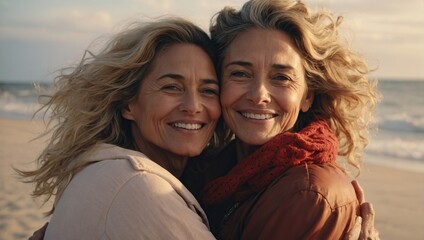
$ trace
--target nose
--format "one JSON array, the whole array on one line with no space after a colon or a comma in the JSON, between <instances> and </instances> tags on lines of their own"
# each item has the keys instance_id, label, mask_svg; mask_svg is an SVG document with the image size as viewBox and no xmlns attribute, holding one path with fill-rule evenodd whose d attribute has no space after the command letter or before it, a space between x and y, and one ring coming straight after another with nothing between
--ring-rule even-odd
<instances>
[{"instance_id":1,"label":"nose","mask_svg":"<svg viewBox=\"0 0 424 240\"><path fill-rule=\"evenodd\" d=\"M183 112L185 112L192 115L193 114L199 113L201 112L203 107L201 101L200 97L197 92L198 91L191 90L190 91L186 91L182 99L182 101L179 107L179 110Z\"/></svg>"},{"instance_id":2,"label":"nose","mask_svg":"<svg viewBox=\"0 0 424 240\"><path fill-rule=\"evenodd\" d=\"M250 84L249 89L247 96L248 100L253 103L256 104L270 103L271 102L271 98L268 90L266 84L266 79L263 77L258 77Z\"/></svg>"}]
</instances>

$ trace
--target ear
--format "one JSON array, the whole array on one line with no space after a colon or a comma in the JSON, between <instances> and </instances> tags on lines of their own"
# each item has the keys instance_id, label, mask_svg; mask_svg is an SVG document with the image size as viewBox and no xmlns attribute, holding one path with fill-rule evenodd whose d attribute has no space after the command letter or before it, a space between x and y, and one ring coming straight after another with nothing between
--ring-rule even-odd
<instances>
[{"instance_id":1,"label":"ear","mask_svg":"<svg viewBox=\"0 0 424 240\"><path fill-rule=\"evenodd\" d=\"M306 95L306 98L302 100L301 107L301 111L303 112L307 112L312 105L314 98L314 91L309 89L306 91L308 91Z\"/></svg>"},{"instance_id":2,"label":"ear","mask_svg":"<svg viewBox=\"0 0 424 240\"><path fill-rule=\"evenodd\" d=\"M134 111L133 112L132 108L133 110L132 105L130 102L129 104L125 106L121 109L121 113L122 117L128 120L133 120L133 121L135 120Z\"/></svg>"}]
</instances>

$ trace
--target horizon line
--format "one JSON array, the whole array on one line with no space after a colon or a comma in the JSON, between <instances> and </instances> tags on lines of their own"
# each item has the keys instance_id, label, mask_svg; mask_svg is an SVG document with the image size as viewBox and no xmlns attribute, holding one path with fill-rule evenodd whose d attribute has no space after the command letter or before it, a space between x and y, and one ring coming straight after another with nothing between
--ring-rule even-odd
<instances>
[{"instance_id":1,"label":"horizon line","mask_svg":"<svg viewBox=\"0 0 424 240\"><path fill-rule=\"evenodd\" d=\"M10 80L0 79L0 83L9 84L17 84L21 83L23 84L34 83L46 84L53 83L53 79L51 80L39 80L21 79L17 80L19 79ZM424 78L402 78L384 77L380 77L382 78L376 77L369 77L370 80L387 81L408 81L412 82L419 81L424 81Z\"/></svg>"}]
</instances>

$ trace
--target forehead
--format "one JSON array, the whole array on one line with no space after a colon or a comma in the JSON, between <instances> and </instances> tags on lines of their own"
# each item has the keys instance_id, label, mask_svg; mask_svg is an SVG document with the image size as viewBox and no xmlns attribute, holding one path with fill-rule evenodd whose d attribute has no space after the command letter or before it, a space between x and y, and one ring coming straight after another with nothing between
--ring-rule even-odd
<instances>
[{"instance_id":1,"label":"forehead","mask_svg":"<svg viewBox=\"0 0 424 240\"><path fill-rule=\"evenodd\" d=\"M160 50L153 61L151 66L143 80L143 85L156 82L162 79L171 77L174 79L178 79L186 81L198 81L206 79L212 80L216 80L216 75L213 63L208 54L201 48L193 44L181 43L177 43L168 46Z\"/></svg>"},{"instance_id":2,"label":"forehead","mask_svg":"<svg viewBox=\"0 0 424 240\"><path fill-rule=\"evenodd\" d=\"M223 62L237 60L248 61L253 63L259 61L268 61L268 62L285 64L289 63L294 64L300 64L302 58L294 42L287 33L278 30L255 28L250 28L238 35L228 47Z\"/></svg>"},{"instance_id":3,"label":"forehead","mask_svg":"<svg viewBox=\"0 0 424 240\"><path fill-rule=\"evenodd\" d=\"M204 50L197 46L193 44L185 43L175 43L177 44L172 44L164 48L159 52L155 58L155 65L161 67L159 66L164 66L167 64L173 64L167 67L182 65L189 63L206 64L213 64L208 54Z\"/></svg>"},{"instance_id":4,"label":"forehead","mask_svg":"<svg viewBox=\"0 0 424 240\"><path fill-rule=\"evenodd\" d=\"M197 78L215 78L215 67L209 55L202 49L194 44L184 43L176 43L162 49L156 56L147 74L149 76L155 78L165 74L177 74L184 77L194 76Z\"/></svg>"}]
</instances>

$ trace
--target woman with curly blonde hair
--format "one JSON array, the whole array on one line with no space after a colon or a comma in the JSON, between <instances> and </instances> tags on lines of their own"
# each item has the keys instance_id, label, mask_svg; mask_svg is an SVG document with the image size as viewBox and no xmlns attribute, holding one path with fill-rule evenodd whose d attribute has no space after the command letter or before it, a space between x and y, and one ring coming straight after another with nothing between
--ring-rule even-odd
<instances>
[{"instance_id":1,"label":"woman with curly blonde hair","mask_svg":"<svg viewBox=\"0 0 424 240\"><path fill-rule=\"evenodd\" d=\"M54 207L51 212L52 216L45 233L45 239L213 239L206 216L194 197L178 180L189 157L199 155L207 145L212 146L218 143L213 136L220 115L219 96L219 85L214 66L214 49L207 34L197 26L183 19L172 18L144 24L135 24L114 36L104 49L98 54L87 52L80 64L74 68L63 70L56 80L56 90L43 107L50 112L51 140L38 158L40 167L33 171L19 172L35 184L34 196L55 197Z\"/></svg>"},{"instance_id":2,"label":"woman with curly blonde hair","mask_svg":"<svg viewBox=\"0 0 424 240\"><path fill-rule=\"evenodd\" d=\"M368 131L374 107L378 98L374 83L368 79L369 68L362 57L343 44L338 35L338 30L343 18L335 19L331 13L324 10L313 12L302 2L287 0L252 0L245 3L239 11L226 7L216 15L210 29L212 39L216 45L218 56L217 72L221 79L221 106L225 123L236 137L220 154L200 168L195 161L190 167L184 182L197 197L203 200L203 206L210 220L212 230L219 239L340 239L345 237L352 228L361 208L345 171L336 161L338 157L344 157L348 163L359 169L363 151L368 143ZM204 191L198 190L206 183Z\"/></svg>"}]
</instances>

